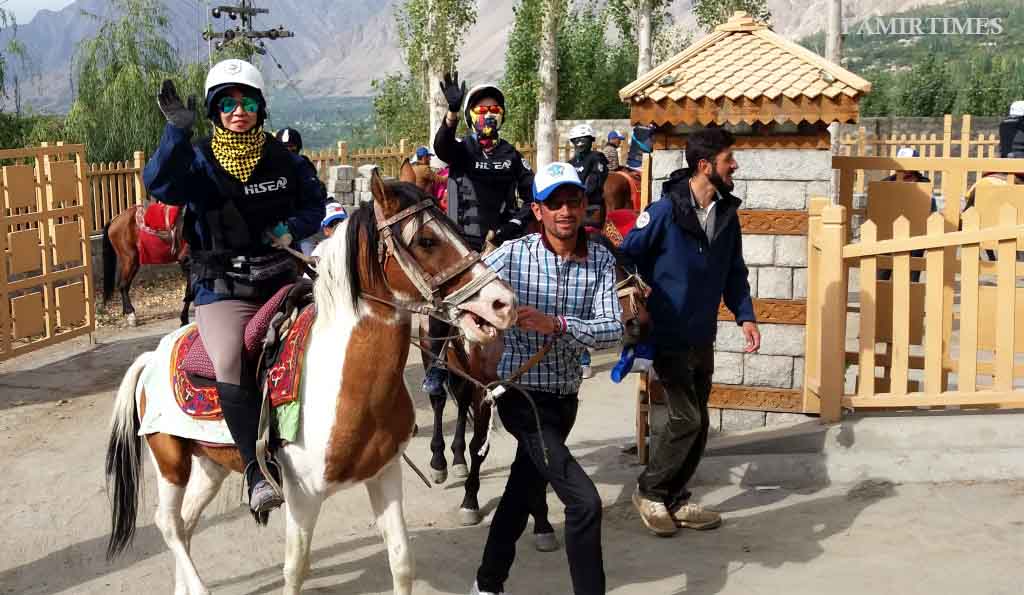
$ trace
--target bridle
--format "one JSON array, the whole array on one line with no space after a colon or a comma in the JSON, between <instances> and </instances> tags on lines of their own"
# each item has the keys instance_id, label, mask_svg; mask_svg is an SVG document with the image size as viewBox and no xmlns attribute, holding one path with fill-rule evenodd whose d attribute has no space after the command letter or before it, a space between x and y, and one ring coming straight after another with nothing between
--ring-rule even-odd
<instances>
[{"instance_id":1,"label":"bridle","mask_svg":"<svg viewBox=\"0 0 1024 595\"><path fill-rule=\"evenodd\" d=\"M377 218L379 238L378 255L380 266L384 269L389 258L393 258L420 293L422 300L415 302L396 302L364 293L363 297L406 310L428 315L450 323L454 322L459 307L497 277L497 273L489 268L483 273L444 298L439 295L440 288L448 282L471 268L482 259L479 253L471 250L461 259L434 275L428 274L419 264L408 249L392 231L392 226L401 223L424 211L436 208L433 199L425 199L383 220L379 205L374 201L375 214ZM432 219L427 219L423 224L429 223Z\"/></svg>"}]
</instances>

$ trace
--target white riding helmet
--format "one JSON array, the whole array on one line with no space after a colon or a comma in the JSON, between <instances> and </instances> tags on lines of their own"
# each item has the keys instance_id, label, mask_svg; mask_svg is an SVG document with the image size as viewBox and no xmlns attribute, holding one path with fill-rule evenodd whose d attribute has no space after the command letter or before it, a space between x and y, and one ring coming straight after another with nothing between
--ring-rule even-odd
<instances>
[{"instance_id":1,"label":"white riding helmet","mask_svg":"<svg viewBox=\"0 0 1024 595\"><path fill-rule=\"evenodd\" d=\"M205 85L205 93L209 99L210 91L225 85L244 85L258 90L262 93L264 89L264 80L262 75L256 67L247 61L236 59L228 59L218 63L212 67L206 78Z\"/></svg>"},{"instance_id":2,"label":"white riding helmet","mask_svg":"<svg viewBox=\"0 0 1024 595\"><path fill-rule=\"evenodd\" d=\"M593 128L587 124L579 124L572 128L569 133L569 140L590 136L592 138L596 138Z\"/></svg>"}]
</instances>

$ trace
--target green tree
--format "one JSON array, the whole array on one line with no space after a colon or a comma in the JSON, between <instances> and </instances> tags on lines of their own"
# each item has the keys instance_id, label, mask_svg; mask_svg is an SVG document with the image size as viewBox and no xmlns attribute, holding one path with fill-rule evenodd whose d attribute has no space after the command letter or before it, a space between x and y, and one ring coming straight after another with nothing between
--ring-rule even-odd
<instances>
[{"instance_id":1,"label":"green tree","mask_svg":"<svg viewBox=\"0 0 1024 595\"><path fill-rule=\"evenodd\" d=\"M896 79L891 72L878 70L862 73L862 76L871 82L872 88L870 92L860 100L860 116L865 117L879 117L892 115L893 99L892 95L896 84Z\"/></svg>"},{"instance_id":2,"label":"green tree","mask_svg":"<svg viewBox=\"0 0 1024 595\"><path fill-rule=\"evenodd\" d=\"M659 30L672 23L668 8L674 0L608 0L607 8L620 33L620 39L629 43L637 53L636 68L636 77L641 76L651 69Z\"/></svg>"},{"instance_id":3,"label":"green tree","mask_svg":"<svg viewBox=\"0 0 1024 595\"><path fill-rule=\"evenodd\" d=\"M522 0L513 8L515 17L513 28L509 36L506 54L505 73L501 83L506 99L506 119L502 128L502 135L511 141L528 143L533 142L537 113L539 90L538 70L542 0Z\"/></svg>"},{"instance_id":4,"label":"green tree","mask_svg":"<svg viewBox=\"0 0 1024 595\"><path fill-rule=\"evenodd\" d=\"M174 49L164 36L167 26L163 3L158 0L114 0L120 18L102 20L96 36L82 42L74 60L76 95L66 121L66 130L71 139L86 144L90 159L101 161L128 159L135 150L145 150L149 155L154 150L163 130L165 120L156 105L155 96L163 79L174 80L182 97L196 95L201 105L205 68L202 64L182 65ZM208 124L205 118L197 117L197 133L205 134Z\"/></svg>"},{"instance_id":5,"label":"green tree","mask_svg":"<svg viewBox=\"0 0 1024 595\"><path fill-rule=\"evenodd\" d=\"M373 105L374 109L373 121L377 136L386 144L394 144L403 138L417 141L430 138L431 131L428 130L429 118L427 111L427 103L423 100L422 87L419 81L405 74L393 74L371 82L374 93Z\"/></svg>"},{"instance_id":6,"label":"green tree","mask_svg":"<svg viewBox=\"0 0 1024 595\"><path fill-rule=\"evenodd\" d=\"M429 129L435 132L447 110L447 105L440 91L440 83L444 75L456 69L460 48L466 34L475 22L477 17L475 0L405 0L395 7L395 15L398 26L399 41L404 53L405 62L411 78L421 82L420 100L425 102L429 120Z\"/></svg>"},{"instance_id":7,"label":"green tree","mask_svg":"<svg viewBox=\"0 0 1024 595\"><path fill-rule=\"evenodd\" d=\"M937 60L934 54L927 54L923 60L907 73L902 75L894 98L897 115L930 117L939 116L949 113L953 106L955 95L951 86L949 72L945 66Z\"/></svg>"},{"instance_id":8,"label":"green tree","mask_svg":"<svg viewBox=\"0 0 1024 595\"><path fill-rule=\"evenodd\" d=\"M768 23L771 17L766 0L694 0L693 9L698 25L707 31L711 31L717 26L725 22L737 11L744 11L758 21Z\"/></svg>"}]
</instances>

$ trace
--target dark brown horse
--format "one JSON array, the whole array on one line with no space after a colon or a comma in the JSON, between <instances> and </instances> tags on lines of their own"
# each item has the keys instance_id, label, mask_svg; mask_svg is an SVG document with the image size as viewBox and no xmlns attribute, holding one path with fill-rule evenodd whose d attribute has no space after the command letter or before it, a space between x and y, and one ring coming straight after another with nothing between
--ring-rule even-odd
<instances>
[{"instance_id":1,"label":"dark brown horse","mask_svg":"<svg viewBox=\"0 0 1024 595\"><path fill-rule=\"evenodd\" d=\"M135 326L136 322L135 310L129 295L131 286L140 268L140 257L138 247L138 217L145 211L146 205L135 205L117 215L103 230L103 294L104 304L109 302L116 284L121 296L123 313L129 326ZM180 266L186 281L186 286L180 318L182 326L188 324L189 318L188 311L194 297L192 290L189 271L188 246L183 237L183 224L185 209L180 209L177 219L169 229L173 256Z\"/></svg>"}]
</instances>

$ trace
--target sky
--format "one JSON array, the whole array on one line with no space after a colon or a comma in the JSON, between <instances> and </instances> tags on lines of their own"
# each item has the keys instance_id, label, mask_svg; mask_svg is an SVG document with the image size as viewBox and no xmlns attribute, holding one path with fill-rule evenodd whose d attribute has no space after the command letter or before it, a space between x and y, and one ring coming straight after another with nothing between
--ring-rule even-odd
<instances>
[{"instance_id":1,"label":"sky","mask_svg":"<svg viewBox=\"0 0 1024 595\"><path fill-rule=\"evenodd\" d=\"M15 14L18 23L25 24L29 22L40 9L58 10L72 4L73 0L0 0L0 7L10 11Z\"/></svg>"}]
</instances>

